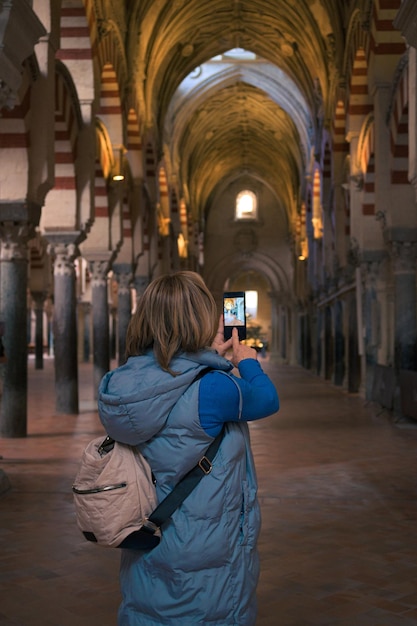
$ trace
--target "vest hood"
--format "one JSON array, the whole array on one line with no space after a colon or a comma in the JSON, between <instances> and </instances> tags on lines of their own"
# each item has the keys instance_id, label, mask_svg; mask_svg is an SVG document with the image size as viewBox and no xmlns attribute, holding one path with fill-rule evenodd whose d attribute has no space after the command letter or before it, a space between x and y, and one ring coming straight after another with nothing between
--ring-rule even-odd
<instances>
[{"instance_id":1,"label":"vest hood","mask_svg":"<svg viewBox=\"0 0 417 626\"><path fill-rule=\"evenodd\" d=\"M204 350L194 354L181 354L173 359L169 367L179 375L174 376L162 370L155 358L152 350L141 356L130 357L125 364L107 373L100 383L98 393L98 408L101 421L108 434L116 440L133 445L141 444L153 437L164 425L171 410L179 398L193 381L199 372L206 368L230 371L233 367L232 363L211 350Z\"/></svg>"}]
</instances>

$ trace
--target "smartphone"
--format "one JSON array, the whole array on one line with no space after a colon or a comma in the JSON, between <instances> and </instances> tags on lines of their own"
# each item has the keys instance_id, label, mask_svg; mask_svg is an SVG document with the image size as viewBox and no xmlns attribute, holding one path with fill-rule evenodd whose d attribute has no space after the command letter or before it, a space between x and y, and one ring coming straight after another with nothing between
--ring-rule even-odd
<instances>
[{"instance_id":1,"label":"smartphone","mask_svg":"<svg viewBox=\"0 0 417 626\"><path fill-rule=\"evenodd\" d=\"M232 331L235 326L238 330L239 340L242 340L246 339L246 316L245 293L240 291L238 292L224 292L223 297L223 308L224 330L224 339L227 340L232 336Z\"/></svg>"}]
</instances>

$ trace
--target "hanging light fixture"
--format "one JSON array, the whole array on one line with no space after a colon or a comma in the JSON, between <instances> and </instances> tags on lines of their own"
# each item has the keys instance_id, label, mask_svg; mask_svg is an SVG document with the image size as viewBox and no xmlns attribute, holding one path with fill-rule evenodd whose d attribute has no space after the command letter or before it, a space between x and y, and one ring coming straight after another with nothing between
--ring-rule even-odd
<instances>
[{"instance_id":1,"label":"hanging light fixture","mask_svg":"<svg viewBox=\"0 0 417 626\"><path fill-rule=\"evenodd\" d=\"M116 150L116 158L114 164L112 178L113 181L123 181L125 177L124 174L124 157L125 151L123 146L119 146L121 147Z\"/></svg>"}]
</instances>

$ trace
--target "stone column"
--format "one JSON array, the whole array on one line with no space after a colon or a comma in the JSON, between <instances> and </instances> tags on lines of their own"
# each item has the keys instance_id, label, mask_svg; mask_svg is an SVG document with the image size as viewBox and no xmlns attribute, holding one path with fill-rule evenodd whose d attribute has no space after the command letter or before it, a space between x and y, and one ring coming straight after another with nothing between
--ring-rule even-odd
<instances>
[{"instance_id":1,"label":"stone column","mask_svg":"<svg viewBox=\"0 0 417 626\"><path fill-rule=\"evenodd\" d=\"M413 242L395 241L392 244L392 251L394 278L394 301L395 323L395 341L394 358L396 371L403 369L417 371L417 356L416 352L417 344L416 291L416 260L417 244Z\"/></svg>"},{"instance_id":2,"label":"stone column","mask_svg":"<svg viewBox=\"0 0 417 626\"><path fill-rule=\"evenodd\" d=\"M109 269L108 261L94 261L89 263L89 268L91 273L92 295L93 333L93 353L94 375L94 385L95 397L97 397L97 390L100 382L105 373L109 371L110 367L110 346L109 323L108 288L107 276Z\"/></svg>"},{"instance_id":3,"label":"stone column","mask_svg":"<svg viewBox=\"0 0 417 626\"><path fill-rule=\"evenodd\" d=\"M0 318L4 323L5 331L3 341L7 360L4 367L3 393L1 404L0 435L6 437L24 437L27 433L27 360L28 356L27 335L27 291L28 269L28 226L23 222L8 221L0 224L0 232L2 241L0 256L1 267L0 276L0 297L1 311Z\"/></svg>"},{"instance_id":4,"label":"stone column","mask_svg":"<svg viewBox=\"0 0 417 626\"><path fill-rule=\"evenodd\" d=\"M348 295L346 303L347 311L348 334L347 341L348 351L347 374L347 390L351 393L356 393L359 391L361 382L361 358L358 347L359 346L358 337L358 315L356 297L356 293L350 292Z\"/></svg>"},{"instance_id":5,"label":"stone column","mask_svg":"<svg viewBox=\"0 0 417 626\"><path fill-rule=\"evenodd\" d=\"M43 327L44 305L47 293L43 292L32 292L31 294L34 302L35 320L35 369L43 369L43 351L44 347L43 336Z\"/></svg>"},{"instance_id":6,"label":"stone column","mask_svg":"<svg viewBox=\"0 0 417 626\"><path fill-rule=\"evenodd\" d=\"M381 340L381 305L378 299L378 291L377 287L380 271L381 264L385 253L380 251L365 251L362 256L364 260L361 264L361 280L363 291L363 302L362 311L364 344L365 366L365 378L364 382L366 395L367 400L371 398L372 388L375 366L378 362L378 350Z\"/></svg>"},{"instance_id":7,"label":"stone column","mask_svg":"<svg viewBox=\"0 0 417 626\"><path fill-rule=\"evenodd\" d=\"M91 344L90 319L91 321L91 303L87 301L78 302L77 313L78 346L77 351L80 362L86 363L90 362Z\"/></svg>"},{"instance_id":8,"label":"stone column","mask_svg":"<svg viewBox=\"0 0 417 626\"><path fill-rule=\"evenodd\" d=\"M54 314L53 323L55 366L56 409L58 413L67 414L75 414L79 412L78 386L77 331L76 317L75 272L74 261L78 254L78 250L76 244L59 242L53 245L54 261Z\"/></svg>"},{"instance_id":9,"label":"stone column","mask_svg":"<svg viewBox=\"0 0 417 626\"><path fill-rule=\"evenodd\" d=\"M126 338L126 334L131 315L132 306L130 284L132 277L132 268L130 264L121 263L119 264L114 264L113 267L114 274L118 284L118 333L118 360L119 366L125 362Z\"/></svg>"},{"instance_id":10,"label":"stone column","mask_svg":"<svg viewBox=\"0 0 417 626\"><path fill-rule=\"evenodd\" d=\"M375 167L375 179L374 200L375 206L378 211L378 219L383 218L382 223L384 227L385 216L389 215L393 204L391 198L392 189L391 182L391 163L387 156L391 152L391 147L390 143L391 139L389 126L387 125L386 118L390 103L392 85L390 84L378 84L374 86L373 103L374 101L374 127L375 147L374 151ZM383 236L383 231L376 227L375 223L368 229L367 240L363 244L364 249L368 248L377 249L378 247L382 250L384 249Z\"/></svg>"},{"instance_id":11,"label":"stone column","mask_svg":"<svg viewBox=\"0 0 417 626\"><path fill-rule=\"evenodd\" d=\"M345 374L345 341L343 325L343 306L341 301L336 300L334 307L334 359L335 363L333 384L341 386L343 385Z\"/></svg>"}]
</instances>

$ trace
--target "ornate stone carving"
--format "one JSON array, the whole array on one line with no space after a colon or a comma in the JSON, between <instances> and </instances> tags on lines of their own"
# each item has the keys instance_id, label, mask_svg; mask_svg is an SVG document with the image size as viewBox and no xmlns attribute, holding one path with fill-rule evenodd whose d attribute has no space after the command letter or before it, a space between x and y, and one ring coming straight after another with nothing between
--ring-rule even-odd
<instances>
[{"instance_id":1,"label":"ornate stone carving","mask_svg":"<svg viewBox=\"0 0 417 626\"><path fill-rule=\"evenodd\" d=\"M75 270L74 263L75 258L78 256L78 249L76 245L72 243L68 244L62 243L57 243L57 244L48 248L54 257L54 276L69 276L73 274Z\"/></svg>"},{"instance_id":2,"label":"ornate stone carving","mask_svg":"<svg viewBox=\"0 0 417 626\"><path fill-rule=\"evenodd\" d=\"M118 271L114 266L114 277L118 285L118 294L121 296L130 294L130 285L132 276L130 271Z\"/></svg>"},{"instance_id":3,"label":"ornate stone carving","mask_svg":"<svg viewBox=\"0 0 417 626\"><path fill-rule=\"evenodd\" d=\"M5 221L0 223L1 250L0 257L1 261L8 261L20 259L28 260L28 252L27 243L32 235L32 225L26 222L19 222Z\"/></svg>"},{"instance_id":4,"label":"ornate stone carving","mask_svg":"<svg viewBox=\"0 0 417 626\"><path fill-rule=\"evenodd\" d=\"M105 287L107 284L107 275L109 271L109 264L107 260L103 260L99 261L91 261L88 266L89 268L91 279L91 284L92 288L101 287Z\"/></svg>"}]
</instances>

